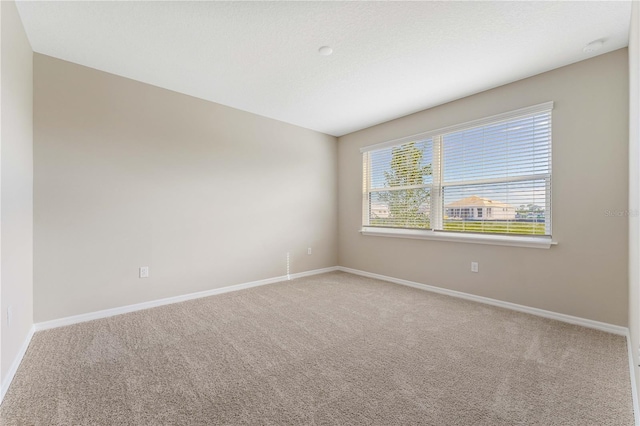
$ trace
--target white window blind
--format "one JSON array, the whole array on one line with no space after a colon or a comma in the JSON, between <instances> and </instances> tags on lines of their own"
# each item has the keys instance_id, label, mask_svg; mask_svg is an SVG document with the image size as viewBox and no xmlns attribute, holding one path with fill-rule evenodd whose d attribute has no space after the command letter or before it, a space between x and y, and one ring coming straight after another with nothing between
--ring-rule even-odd
<instances>
[{"instance_id":1,"label":"white window blind","mask_svg":"<svg viewBox=\"0 0 640 426\"><path fill-rule=\"evenodd\" d=\"M365 227L415 229L464 233L542 236L551 236L551 118L552 102L399 140L376 145L363 150L363 223Z\"/></svg>"}]
</instances>

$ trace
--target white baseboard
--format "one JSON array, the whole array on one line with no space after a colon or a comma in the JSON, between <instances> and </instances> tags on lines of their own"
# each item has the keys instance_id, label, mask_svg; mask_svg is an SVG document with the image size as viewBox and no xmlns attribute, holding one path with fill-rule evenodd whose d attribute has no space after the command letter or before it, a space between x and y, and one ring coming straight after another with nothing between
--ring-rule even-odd
<instances>
[{"instance_id":1,"label":"white baseboard","mask_svg":"<svg viewBox=\"0 0 640 426\"><path fill-rule=\"evenodd\" d=\"M635 426L640 426L640 407L638 401L638 392L635 374L635 363L633 357L633 351L630 334L629 330L627 330L626 337L627 346L628 350L629 368L631 385L634 416L635 422L634 421Z\"/></svg>"},{"instance_id":2,"label":"white baseboard","mask_svg":"<svg viewBox=\"0 0 640 426\"><path fill-rule=\"evenodd\" d=\"M624 336L628 333L627 327L620 326L573 316L521 305L513 303L476 295L415 282L386 276L354 269L339 266L337 269L341 271L403 285L441 294L491 305L512 310L557 320L568 323L582 326Z\"/></svg>"},{"instance_id":3,"label":"white baseboard","mask_svg":"<svg viewBox=\"0 0 640 426\"><path fill-rule=\"evenodd\" d=\"M145 302L83 314L58 319L37 323L34 326L36 331L40 331L79 323L113 316L156 307L186 301L250 288L310 276L328 272L337 271L337 266L308 271L255 281L234 285L193 293Z\"/></svg>"},{"instance_id":4,"label":"white baseboard","mask_svg":"<svg viewBox=\"0 0 640 426\"><path fill-rule=\"evenodd\" d=\"M35 332L35 326L32 326L29 330L25 339L7 373L7 375L2 382L0 389L0 402L1 404L17 371L20 364L28 348L32 338Z\"/></svg>"}]
</instances>

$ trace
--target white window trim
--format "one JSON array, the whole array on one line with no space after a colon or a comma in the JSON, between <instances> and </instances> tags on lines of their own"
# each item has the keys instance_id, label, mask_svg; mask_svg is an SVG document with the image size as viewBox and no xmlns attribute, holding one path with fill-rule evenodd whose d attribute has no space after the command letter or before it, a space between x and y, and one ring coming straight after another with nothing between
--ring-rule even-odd
<instances>
[{"instance_id":1,"label":"white window trim","mask_svg":"<svg viewBox=\"0 0 640 426\"><path fill-rule=\"evenodd\" d=\"M440 241L495 245L517 247L548 249L553 245L558 245L548 236L531 236L509 235L471 233L467 234L443 231L390 228L368 227L363 227L360 231L361 235L370 236L421 239Z\"/></svg>"},{"instance_id":2,"label":"white window trim","mask_svg":"<svg viewBox=\"0 0 640 426\"><path fill-rule=\"evenodd\" d=\"M431 219L433 224L435 218L436 229L413 229L369 227L368 204L369 188L369 179L365 178L363 188L363 226L360 231L362 235L430 240L519 247L548 249L553 245L557 245L550 235L544 236L508 235L496 234L470 233L447 232L439 229L442 225L440 216ZM395 146L421 139L437 138L444 134L450 133L467 129L514 119L519 117L531 115L541 112L552 110L555 102L551 101L524 108L429 131L393 140L362 147L359 152L364 153ZM365 177L368 173L370 165L366 164L363 171ZM453 184L451 183L444 185L438 181L440 188ZM551 232L550 223L548 223L548 232ZM547 191L547 197L550 197L551 191ZM551 200L549 199L547 205L551 207ZM421 186L429 187L434 184ZM438 196L437 192L431 195ZM550 175L545 177L550 180ZM495 179L501 181L505 179ZM530 177L526 176L521 179Z\"/></svg>"}]
</instances>

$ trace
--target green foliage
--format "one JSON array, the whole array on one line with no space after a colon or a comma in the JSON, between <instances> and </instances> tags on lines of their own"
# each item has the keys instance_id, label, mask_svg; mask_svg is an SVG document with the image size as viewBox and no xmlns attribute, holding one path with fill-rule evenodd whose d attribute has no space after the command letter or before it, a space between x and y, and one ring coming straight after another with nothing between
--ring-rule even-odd
<instances>
[{"instance_id":1,"label":"green foliage","mask_svg":"<svg viewBox=\"0 0 640 426\"><path fill-rule=\"evenodd\" d=\"M392 154L390 171L385 171L385 187L399 189L379 192L379 200L389 206L389 218L378 218L372 221L372 226L377 222L384 226L389 226L411 228L429 228L429 217L421 207L428 199L430 194L428 188L418 188L400 189L404 187L424 184L424 177L432 174L431 165L422 165L424 150L417 147L415 141L393 149Z\"/></svg>"},{"instance_id":2,"label":"green foliage","mask_svg":"<svg viewBox=\"0 0 640 426\"><path fill-rule=\"evenodd\" d=\"M545 235L546 232L544 223L528 222L498 221L472 221L450 220L445 220L444 226L444 230L448 231L469 232L497 233L502 234L537 235Z\"/></svg>"}]
</instances>

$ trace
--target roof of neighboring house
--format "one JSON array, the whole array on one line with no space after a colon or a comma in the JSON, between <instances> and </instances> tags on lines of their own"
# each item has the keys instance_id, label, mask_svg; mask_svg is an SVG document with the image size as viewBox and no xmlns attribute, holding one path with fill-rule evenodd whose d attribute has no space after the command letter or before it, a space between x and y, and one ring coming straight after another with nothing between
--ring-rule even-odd
<instances>
[{"instance_id":1,"label":"roof of neighboring house","mask_svg":"<svg viewBox=\"0 0 640 426\"><path fill-rule=\"evenodd\" d=\"M490 207L509 208L513 208L515 207L509 204L491 200L487 198L484 198L475 195L456 201L450 203L444 206L448 208L455 207Z\"/></svg>"}]
</instances>

